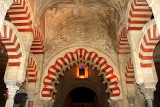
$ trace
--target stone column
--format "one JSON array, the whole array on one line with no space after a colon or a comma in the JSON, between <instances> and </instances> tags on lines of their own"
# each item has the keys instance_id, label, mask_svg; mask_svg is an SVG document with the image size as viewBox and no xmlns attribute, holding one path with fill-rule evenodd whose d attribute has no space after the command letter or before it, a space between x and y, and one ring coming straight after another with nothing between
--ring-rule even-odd
<instances>
[{"instance_id":1,"label":"stone column","mask_svg":"<svg viewBox=\"0 0 160 107\"><path fill-rule=\"evenodd\" d=\"M147 107L153 107L153 105L154 93L155 89L151 88L146 88L145 87L144 92L145 99L147 103Z\"/></svg>"},{"instance_id":2,"label":"stone column","mask_svg":"<svg viewBox=\"0 0 160 107\"><path fill-rule=\"evenodd\" d=\"M28 94L28 107L33 107L34 100L35 96L35 94Z\"/></svg>"},{"instance_id":3,"label":"stone column","mask_svg":"<svg viewBox=\"0 0 160 107\"><path fill-rule=\"evenodd\" d=\"M135 97L127 97L129 103L129 107L135 107Z\"/></svg>"},{"instance_id":4,"label":"stone column","mask_svg":"<svg viewBox=\"0 0 160 107\"><path fill-rule=\"evenodd\" d=\"M14 104L14 100L17 90L19 90L19 88L16 84L16 81L9 81L5 83L7 84L6 85L8 89L8 96L5 107L13 107Z\"/></svg>"},{"instance_id":5,"label":"stone column","mask_svg":"<svg viewBox=\"0 0 160 107\"><path fill-rule=\"evenodd\" d=\"M153 107L154 91L157 89L155 87L149 86L151 87L146 87L143 85L140 86L141 91L144 95L147 105L147 107ZM153 82L152 86L154 84Z\"/></svg>"}]
</instances>

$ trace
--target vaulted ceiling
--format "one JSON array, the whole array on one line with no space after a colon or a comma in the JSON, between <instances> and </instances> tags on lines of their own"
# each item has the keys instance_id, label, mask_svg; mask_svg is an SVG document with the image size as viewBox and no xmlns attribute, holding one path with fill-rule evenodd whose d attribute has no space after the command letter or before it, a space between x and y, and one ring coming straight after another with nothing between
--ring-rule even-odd
<instances>
[{"instance_id":1,"label":"vaulted ceiling","mask_svg":"<svg viewBox=\"0 0 160 107\"><path fill-rule=\"evenodd\" d=\"M113 48L116 52L117 50L118 40L117 33L120 24L123 23L123 18L121 18L124 14L124 9L126 4L125 0L42 0L38 0L38 6L37 11L35 15L35 19L39 19L37 18L43 17L44 22L42 22L42 18L41 19L41 23L45 24L44 33L45 31L45 38L47 47L58 48L60 48L64 46L74 44L76 43L81 44L85 44L94 45L99 48L102 49L106 50L107 46L107 50Z\"/></svg>"}]
</instances>

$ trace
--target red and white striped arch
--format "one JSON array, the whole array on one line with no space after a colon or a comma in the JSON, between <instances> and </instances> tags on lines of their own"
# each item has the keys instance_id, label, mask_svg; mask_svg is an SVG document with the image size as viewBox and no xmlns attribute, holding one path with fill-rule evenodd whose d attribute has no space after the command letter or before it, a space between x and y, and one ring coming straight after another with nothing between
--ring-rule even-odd
<instances>
[{"instance_id":1,"label":"red and white striped arch","mask_svg":"<svg viewBox=\"0 0 160 107\"><path fill-rule=\"evenodd\" d=\"M44 54L44 47L43 42L43 38L42 34L38 28L34 30L34 39L32 43L31 50L30 48L31 53L36 54Z\"/></svg>"},{"instance_id":2,"label":"red and white striped arch","mask_svg":"<svg viewBox=\"0 0 160 107\"><path fill-rule=\"evenodd\" d=\"M19 67L21 63L21 59L24 52L23 44L21 38L20 40L20 36L18 32L15 28L16 27L9 22L8 21L4 21L4 24L1 31L0 36L0 40L4 45L7 51L8 55L8 66L11 67Z\"/></svg>"},{"instance_id":3,"label":"red and white striped arch","mask_svg":"<svg viewBox=\"0 0 160 107\"><path fill-rule=\"evenodd\" d=\"M154 23L152 23L148 26L147 27L146 29L145 27L145 31L144 31L142 39L140 43L139 51L140 65L142 69L145 69L146 67L147 70L152 69L153 54L155 47L159 41L160 40L160 36L158 32L157 25L156 26L155 22L151 21Z\"/></svg>"},{"instance_id":4,"label":"red and white striped arch","mask_svg":"<svg viewBox=\"0 0 160 107\"><path fill-rule=\"evenodd\" d=\"M126 28L127 27L124 27L121 32L121 36L119 42L119 47L118 54L129 54L130 52L130 48L127 36L127 32L128 32Z\"/></svg>"},{"instance_id":5,"label":"red and white striped arch","mask_svg":"<svg viewBox=\"0 0 160 107\"><path fill-rule=\"evenodd\" d=\"M32 56L29 56L27 70L27 77L29 82L36 82L38 70L37 69L37 63L36 59Z\"/></svg>"},{"instance_id":6,"label":"red and white striped arch","mask_svg":"<svg viewBox=\"0 0 160 107\"><path fill-rule=\"evenodd\" d=\"M87 49L83 48L74 49L76 50L72 49L72 51L68 51L61 57L57 58L54 62L54 63L52 62L53 65L46 67L48 68L47 75L44 76L42 89L41 94L42 97L45 98L51 98L51 92L54 91L56 83L57 84L59 84L58 78L61 76L63 76L65 71L70 69L72 66L76 66L80 63L84 63L86 65L91 66L93 70L99 70L99 76L101 76L105 79L104 80L103 84L104 82L107 86L108 84L108 88L106 92L108 92L109 93L111 98L115 98L120 96L121 92L119 87L118 84L118 78L114 73L114 69L113 68L107 61L104 57L100 57L96 52L90 51L90 53Z\"/></svg>"},{"instance_id":7,"label":"red and white striped arch","mask_svg":"<svg viewBox=\"0 0 160 107\"><path fill-rule=\"evenodd\" d=\"M126 64L126 68L125 66L126 72L125 71L126 80L126 84L134 84L134 69L132 61L131 56L127 59Z\"/></svg>"},{"instance_id":8,"label":"red and white striped arch","mask_svg":"<svg viewBox=\"0 0 160 107\"><path fill-rule=\"evenodd\" d=\"M9 16L9 18L11 21L17 28L19 32L33 32L32 25L31 15L29 9L25 0L13 0L13 3L9 9L7 13Z\"/></svg>"},{"instance_id":9,"label":"red and white striped arch","mask_svg":"<svg viewBox=\"0 0 160 107\"><path fill-rule=\"evenodd\" d=\"M147 0L132 0L130 4L129 3L129 8L128 23L128 30L142 30L143 26L151 19L152 11L150 7L148 5L146 1Z\"/></svg>"}]
</instances>

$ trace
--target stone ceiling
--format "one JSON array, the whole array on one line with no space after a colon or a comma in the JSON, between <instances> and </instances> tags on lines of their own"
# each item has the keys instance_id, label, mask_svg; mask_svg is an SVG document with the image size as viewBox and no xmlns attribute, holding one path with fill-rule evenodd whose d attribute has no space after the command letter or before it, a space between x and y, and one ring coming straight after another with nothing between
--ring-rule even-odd
<instances>
[{"instance_id":1,"label":"stone ceiling","mask_svg":"<svg viewBox=\"0 0 160 107\"><path fill-rule=\"evenodd\" d=\"M45 38L47 47L51 47L57 49L67 45L75 44L76 43L83 44L87 44L98 47L99 48L103 50L113 49L117 52L117 47L118 41L116 35L117 28L120 22L120 18L122 11L122 0L121 2L117 0L116 1L112 0L40 0L43 5L39 5L39 12L37 12L37 17L44 12L45 22ZM118 5L115 4L118 3Z\"/></svg>"}]
</instances>

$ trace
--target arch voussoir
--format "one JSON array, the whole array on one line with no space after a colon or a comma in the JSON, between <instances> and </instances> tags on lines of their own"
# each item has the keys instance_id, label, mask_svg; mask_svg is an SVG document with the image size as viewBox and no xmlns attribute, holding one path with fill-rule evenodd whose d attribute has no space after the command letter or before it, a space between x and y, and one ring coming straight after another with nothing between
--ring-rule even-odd
<instances>
[{"instance_id":1,"label":"arch voussoir","mask_svg":"<svg viewBox=\"0 0 160 107\"><path fill-rule=\"evenodd\" d=\"M72 66L76 66L80 63L84 63L87 66L92 66L90 67L94 70L98 70L100 71L99 76L101 76L104 78L104 82L107 86L108 84L108 91L105 91L109 93L111 98L114 97L119 97L121 92L120 93L120 89L118 85L118 77L114 74L114 70L112 66L108 64L106 59L103 57L99 57L97 53L91 51L90 53L87 49L81 48L79 48L74 51L66 53L64 56L65 57L61 57L55 60L54 65L50 66L47 73L48 73L43 80L43 84L44 86L42 89L41 94L43 98L51 98L50 94L53 90L52 88L56 86L56 84L59 84L59 82L58 80L60 76L64 76L64 71L68 70L66 69L71 69Z\"/></svg>"}]
</instances>

